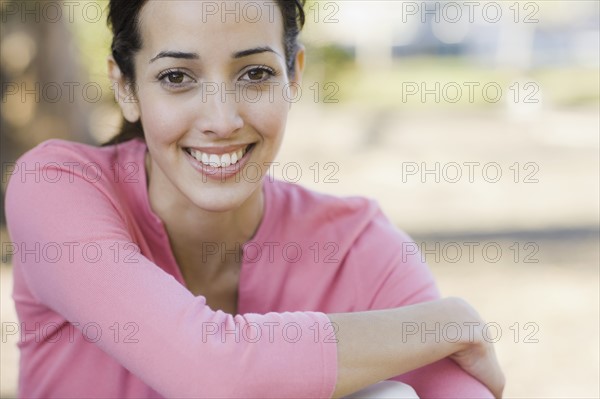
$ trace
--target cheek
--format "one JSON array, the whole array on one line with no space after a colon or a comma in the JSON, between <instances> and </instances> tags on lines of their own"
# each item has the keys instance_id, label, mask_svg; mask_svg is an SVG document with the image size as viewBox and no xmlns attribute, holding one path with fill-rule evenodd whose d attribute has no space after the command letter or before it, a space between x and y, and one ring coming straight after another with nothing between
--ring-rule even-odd
<instances>
[{"instance_id":1,"label":"cheek","mask_svg":"<svg viewBox=\"0 0 600 399\"><path fill-rule=\"evenodd\" d=\"M166 98L158 98L146 97L140 105L142 123L147 141L157 144L167 145L176 142L182 137L189 126L188 115L193 114L189 110L185 110L185 104L179 104L174 100Z\"/></svg>"},{"instance_id":2,"label":"cheek","mask_svg":"<svg viewBox=\"0 0 600 399\"><path fill-rule=\"evenodd\" d=\"M244 104L243 118L246 124L250 125L262 135L266 139L273 141L279 141L282 139L286 124L289 110L289 103L281 96L270 97L265 93L258 102Z\"/></svg>"}]
</instances>

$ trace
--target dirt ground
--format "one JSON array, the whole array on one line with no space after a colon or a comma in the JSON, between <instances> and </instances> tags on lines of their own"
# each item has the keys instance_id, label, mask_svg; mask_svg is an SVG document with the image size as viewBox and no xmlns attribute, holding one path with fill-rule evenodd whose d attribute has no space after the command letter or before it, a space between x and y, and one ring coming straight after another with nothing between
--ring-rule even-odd
<instances>
[{"instance_id":1,"label":"dirt ground","mask_svg":"<svg viewBox=\"0 0 600 399\"><path fill-rule=\"evenodd\" d=\"M279 158L283 164L297 161L303 173L298 182L312 188L341 195L361 194L377 199L390 218L413 237L434 273L443 295L463 296L474 305L488 323L491 339L497 340L497 351L507 377L506 398L600 398L599 375L599 313L598 158L598 108L547 111L524 120L515 120L503 114L481 115L447 113L433 118L426 114L408 114L372 115L357 109L320 108L294 105L287 137ZM456 182L430 180L432 176L407 173L410 162L433 168L434 163L497 162L506 177L493 184L481 178ZM5 336L3 329L0 357L0 391L2 398L15 395L18 358L14 336ZM10 267L2 264L0 279L1 318L3 323L16 321L10 297L12 281ZM524 184L522 175L514 176L514 162L522 173L531 173L523 167L528 162L537 164L536 183ZM315 170L322 171L317 179Z\"/></svg>"}]
</instances>

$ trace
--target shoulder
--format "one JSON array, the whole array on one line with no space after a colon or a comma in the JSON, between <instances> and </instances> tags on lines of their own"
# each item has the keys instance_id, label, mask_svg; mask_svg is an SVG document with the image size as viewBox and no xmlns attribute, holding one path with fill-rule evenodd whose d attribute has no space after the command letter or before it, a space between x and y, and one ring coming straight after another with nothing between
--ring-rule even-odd
<instances>
[{"instance_id":1,"label":"shoulder","mask_svg":"<svg viewBox=\"0 0 600 399\"><path fill-rule=\"evenodd\" d=\"M56 207L64 205L68 200L77 199L79 206L86 206L122 203L121 199L130 196L130 191L135 189L136 184L125 184L126 170L132 170L139 174L135 178L140 179L143 166L139 160L143 160L141 152L145 150L145 144L140 141L125 142L117 146L100 147L56 139L52 139L38 145L24 154L6 169L8 173L8 184L6 190L6 198L7 216L15 214L27 204L29 210L35 207L47 209L52 205Z\"/></svg>"},{"instance_id":2,"label":"shoulder","mask_svg":"<svg viewBox=\"0 0 600 399\"><path fill-rule=\"evenodd\" d=\"M330 282L322 285L327 287L327 295L332 295L342 303L352 303L351 310L381 309L395 307L436 298L438 294L431 272L419 253L415 242L408 234L396 226L384 213L376 201L365 197L340 197L316 192L298 185L276 181L271 183L270 188L278 202L274 207L277 211L277 215L271 215L270 232L279 240L297 242L306 247L310 262L314 260L315 272L320 280ZM304 274L309 268L297 268ZM315 243L320 250L317 255Z\"/></svg>"},{"instance_id":3,"label":"shoulder","mask_svg":"<svg viewBox=\"0 0 600 399\"><path fill-rule=\"evenodd\" d=\"M52 139L43 142L25 153L15 162L6 168L9 176L9 187L24 184L62 183L63 179L73 183L78 177L87 182L102 186L112 183L118 183L120 179L120 169L129 167L131 163L138 162L140 151L145 150L145 144L137 139L115 146L100 147L86 144L57 139ZM138 171L142 165L136 165L134 169Z\"/></svg>"},{"instance_id":4,"label":"shoulder","mask_svg":"<svg viewBox=\"0 0 600 399\"><path fill-rule=\"evenodd\" d=\"M268 182L267 208L269 213L270 225L269 230L281 236L289 237L293 235L299 237L310 237L320 241L335 242L339 247L341 251L356 251L360 248L369 248L367 252L383 246L387 243L393 243L401 246L403 242L411 242L410 237L394 225L383 212L376 200L361 196L337 196L318 192L299 185L276 180Z\"/></svg>"},{"instance_id":5,"label":"shoulder","mask_svg":"<svg viewBox=\"0 0 600 399\"><path fill-rule=\"evenodd\" d=\"M30 164L41 170L46 167L69 167L78 166L91 168L95 166L103 168L109 166L120 158L125 159L130 158L145 145L142 141L136 140L131 140L122 144L103 147L59 139L51 139L43 142L25 153L15 162L14 166L15 172L19 171L18 167Z\"/></svg>"},{"instance_id":6,"label":"shoulder","mask_svg":"<svg viewBox=\"0 0 600 399\"><path fill-rule=\"evenodd\" d=\"M275 204L267 204L276 210L282 216L302 225L320 226L324 228L328 225L334 224L338 226L345 224L351 224L357 226L364 227L374 218L381 214L379 206L375 200L361 196L336 196L315 191L300 185L277 180L266 181L270 194L267 198L272 200Z\"/></svg>"}]
</instances>

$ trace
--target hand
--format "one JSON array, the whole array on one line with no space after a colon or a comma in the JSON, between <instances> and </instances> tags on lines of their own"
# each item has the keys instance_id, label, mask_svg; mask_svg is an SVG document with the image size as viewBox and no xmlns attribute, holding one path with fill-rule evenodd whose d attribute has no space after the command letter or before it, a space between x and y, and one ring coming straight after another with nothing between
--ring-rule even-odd
<instances>
[{"instance_id":1,"label":"hand","mask_svg":"<svg viewBox=\"0 0 600 399\"><path fill-rule=\"evenodd\" d=\"M475 319L472 321L477 323L477 327L469 332L465 348L458 351L449 357L456 362L466 371L487 386L488 388L496 398L501 398L505 384L505 377L499 365L493 345L484 338L482 333L484 324L477 312L466 302L459 300L465 308L469 318Z\"/></svg>"}]
</instances>

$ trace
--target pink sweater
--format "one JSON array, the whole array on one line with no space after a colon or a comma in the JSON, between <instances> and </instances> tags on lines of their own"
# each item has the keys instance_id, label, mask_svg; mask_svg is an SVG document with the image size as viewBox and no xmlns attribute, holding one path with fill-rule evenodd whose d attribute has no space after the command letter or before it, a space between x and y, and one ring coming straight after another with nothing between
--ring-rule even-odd
<instances>
[{"instance_id":1,"label":"pink sweater","mask_svg":"<svg viewBox=\"0 0 600 399\"><path fill-rule=\"evenodd\" d=\"M149 205L144 167L145 143L136 139L117 146L100 148L53 139L36 147L19 159L7 190L6 211L14 255L14 298L20 322L20 397L104 397L319 398L332 396L337 376L337 353L334 330L326 313L388 308L435 299L439 295L428 267L416 256L403 256L402 243L411 239L391 225L374 202L363 198L338 198L313 192L298 186L266 178L263 186L266 202L265 215L253 240L245 244L239 284L238 316L207 307L204 297L189 292L173 256L165 229ZM421 397L491 397L490 392L451 361L445 360L396 378L412 386ZM207 251L217 250L218 243L204 243Z\"/></svg>"}]
</instances>

